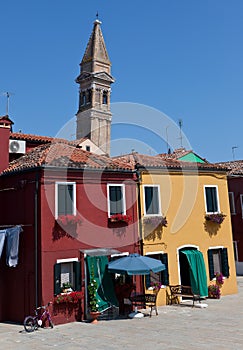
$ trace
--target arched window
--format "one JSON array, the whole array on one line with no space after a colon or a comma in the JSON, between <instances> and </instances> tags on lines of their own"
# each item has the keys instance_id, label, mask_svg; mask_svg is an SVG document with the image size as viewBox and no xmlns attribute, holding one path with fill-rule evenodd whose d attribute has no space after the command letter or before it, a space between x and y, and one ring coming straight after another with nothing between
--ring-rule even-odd
<instances>
[{"instance_id":1,"label":"arched window","mask_svg":"<svg viewBox=\"0 0 243 350\"><path fill-rule=\"evenodd\" d=\"M81 99L81 105L85 105L86 103L86 96L85 92L82 92Z\"/></svg>"},{"instance_id":2,"label":"arched window","mask_svg":"<svg viewBox=\"0 0 243 350\"><path fill-rule=\"evenodd\" d=\"M87 95L87 103L91 103L92 97L92 91L93 90L89 89Z\"/></svg>"},{"instance_id":3,"label":"arched window","mask_svg":"<svg viewBox=\"0 0 243 350\"><path fill-rule=\"evenodd\" d=\"M105 91L103 93L103 99L102 103L104 104L108 104L108 93L109 92Z\"/></svg>"}]
</instances>

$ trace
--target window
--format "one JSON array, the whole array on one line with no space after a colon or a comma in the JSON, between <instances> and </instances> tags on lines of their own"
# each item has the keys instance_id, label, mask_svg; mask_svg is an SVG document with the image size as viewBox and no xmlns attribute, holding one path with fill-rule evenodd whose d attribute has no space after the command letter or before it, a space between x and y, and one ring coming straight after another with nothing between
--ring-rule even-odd
<instances>
[{"instance_id":1,"label":"window","mask_svg":"<svg viewBox=\"0 0 243 350\"><path fill-rule=\"evenodd\" d=\"M235 209L234 193L233 192L229 192L229 198L230 210L231 214L236 214Z\"/></svg>"},{"instance_id":2,"label":"window","mask_svg":"<svg viewBox=\"0 0 243 350\"><path fill-rule=\"evenodd\" d=\"M63 262L57 262L54 266L54 294L56 295L62 293L63 283L70 283L74 291L80 291L81 289L81 275L80 260L79 262L76 258L74 259L64 259Z\"/></svg>"},{"instance_id":3,"label":"window","mask_svg":"<svg viewBox=\"0 0 243 350\"><path fill-rule=\"evenodd\" d=\"M151 185L149 186L144 186L144 201L145 215L159 215L161 214L160 203L159 186L155 185Z\"/></svg>"},{"instance_id":4,"label":"window","mask_svg":"<svg viewBox=\"0 0 243 350\"><path fill-rule=\"evenodd\" d=\"M87 103L90 103L92 100L92 91L93 90L89 89L87 95Z\"/></svg>"},{"instance_id":5,"label":"window","mask_svg":"<svg viewBox=\"0 0 243 350\"><path fill-rule=\"evenodd\" d=\"M70 214L72 215L76 215L76 183L75 183L69 182L71 183L56 183L56 205L55 214L56 218L61 215L66 215Z\"/></svg>"},{"instance_id":6,"label":"window","mask_svg":"<svg viewBox=\"0 0 243 350\"><path fill-rule=\"evenodd\" d=\"M87 145L86 147L86 151L90 152L90 146Z\"/></svg>"},{"instance_id":7,"label":"window","mask_svg":"<svg viewBox=\"0 0 243 350\"><path fill-rule=\"evenodd\" d=\"M108 104L108 95L107 91L105 91L103 92L102 103L104 104Z\"/></svg>"},{"instance_id":8,"label":"window","mask_svg":"<svg viewBox=\"0 0 243 350\"><path fill-rule=\"evenodd\" d=\"M217 213L220 211L219 209L218 194L218 190L217 186L206 186L204 187L205 193L206 212L207 213Z\"/></svg>"},{"instance_id":9,"label":"window","mask_svg":"<svg viewBox=\"0 0 243 350\"><path fill-rule=\"evenodd\" d=\"M240 194L240 202L241 206L242 220L243 218L243 194Z\"/></svg>"},{"instance_id":10,"label":"window","mask_svg":"<svg viewBox=\"0 0 243 350\"><path fill-rule=\"evenodd\" d=\"M111 215L120 214L126 214L125 199L125 190L124 185L108 185L108 212L109 218Z\"/></svg>"},{"instance_id":11,"label":"window","mask_svg":"<svg viewBox=\"0 0 243 350\"><path fill-rule=\"evenodd\" d=\"M212 280L217 272L221 272L225 277L229 277L229 272L228 257L227 248L214 248L208 250L208 260L209 270L210 280Z\"/></svg>"},{"instance_id":12,"label":"window","mask_svg":"<svg viewBox=\"0 0 243 350\"><path fill-rule=\"evenodd\" d=\"M84 92L82 92L81 99L81 105L85 105L86 103L86 93Z\"/></svg>"},{"instance_id":13,"label":"window","mask_svg":"<svg viewBox=\"0 0 243 350\"><path fill-rule=\"evenodd\" d=\"M238 252L238 241L233 241L234 255L235 261L239 262L237 261L239 261Z\"/></svg>"},{"instance_id":14,"label":"window","mask_svg":"<svg viewBox=\"0 0 243 350\"><path fill-rule=\"evenodd\" d=\"M166 253L159 253L155 254L147 254L145 255L155 259L161 260L162 263L165 264L166 269L158 273L155 273L151 271L150 274L145 276L145 281L146 287L147 289L155 283L161 283L161 285L169 285L168 263L168 254Z\"/></svg>"}]
</instances>

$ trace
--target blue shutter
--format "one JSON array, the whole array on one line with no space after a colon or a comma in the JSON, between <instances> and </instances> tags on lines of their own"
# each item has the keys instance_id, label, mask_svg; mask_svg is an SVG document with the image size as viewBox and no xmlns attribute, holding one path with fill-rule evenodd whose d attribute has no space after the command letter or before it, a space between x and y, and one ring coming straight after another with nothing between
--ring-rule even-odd
<instances>
[{"instance_id":1,"label":"blue shutter","mask_svg":"<svg viewBox=\"0 0 243 350\"><path fill-rule=\"evenodd\" d=\"M151 285L151 281L150 274L146 275L145 276L145 284L147 290Z\"/></svg>"}]
</instances>

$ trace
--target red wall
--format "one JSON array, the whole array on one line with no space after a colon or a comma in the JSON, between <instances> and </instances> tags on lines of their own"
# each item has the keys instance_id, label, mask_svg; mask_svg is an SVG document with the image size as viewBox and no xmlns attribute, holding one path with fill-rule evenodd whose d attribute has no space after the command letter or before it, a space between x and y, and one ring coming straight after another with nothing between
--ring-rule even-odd
<instances>
[{"instance_id":1,"label":"red wall","mask_svg":"<svg viewBox=\"0 0 243 350\"><path fill-rule=\"evenodd\" d=\"M1 127L0 125L0 173L5 169L8 167L9 161L9 139L10 129L5 127Z\"/></svg>"},{"instance_id":2,"label":"red wall","mask_svg":"<svg viewBox=\"0 0 243 350\"><path fill-rule=\"evenodd\" d=\"M234 241L237 241L238 253L238 260L243 263L243 223L241 205L240 198L240 194L243 194L243 177L235 177L233 178L229 178L228 181L229 192L234 192L235 209L236 213L231 215L233 238Z\"/></svg>"},{"instance_id":3,"label":"red wall","mask_svg":"<svg viewBox=\"0 0 243 350\"><path fill-rule=\"evenodd\" d=\"M0 177L0 188L16 188L8 191L0 191L0 210L1 214L0 225L15 224L23 224L28 226L23 226L24 232L20 235L19 258L19 263L17 267L11 269L6 266L3 255L0 261L0 285L5 287L0 289L0 321L15 321L22 322L25 315L30 314L35 306L36 289L35 284L35 208L38 209L38 223L37 227L38 233L37 247L38 263L38 304L43 305L54 298L54 265L58 259L73 258L77 257L81 260L82 280L84 276L83 256L80 251L87 248L100 247L115 248L122 252L139 252L137 215L136 182L131 173L118 173L114 172L108 173L90 172L84 175L80 172L73 172L68 174L55 171L38 173L35 170L17 175ZM55 199L55 181L65 181L66 177L70 181L76 181L77 203L77 209L82 218L82 224L77 229L75 237L56 235L56 227L54 215ZM127 225L119 224L110 224L107 215L107 183L121 183L125 181L126 187L126 193L127 213L133 217L133 221ZM54 317L54 323L62 323L75 320L75 316L63 313ZM38 196L36 196L36 179L37 173L39 177L39 185ZM7 298L8 302L4 302Z\"/></svg>"}]
</instances>

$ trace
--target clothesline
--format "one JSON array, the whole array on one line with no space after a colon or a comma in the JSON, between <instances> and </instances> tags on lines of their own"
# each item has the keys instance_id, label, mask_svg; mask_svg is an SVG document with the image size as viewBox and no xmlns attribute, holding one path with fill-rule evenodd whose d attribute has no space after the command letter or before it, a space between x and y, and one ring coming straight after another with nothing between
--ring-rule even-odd
<instances>
[{"instance_id":1,"label":"clothesline","mask_svg":"<svg viewBox=\"0 0 243 350\"><path fill-rule=\"evenodd\" d=\"M17 226L25 227L30 226L34 226L31 224L13 224L11 225L0 225L0 228L9 228Z\"/></svg>"}]
</instances>

